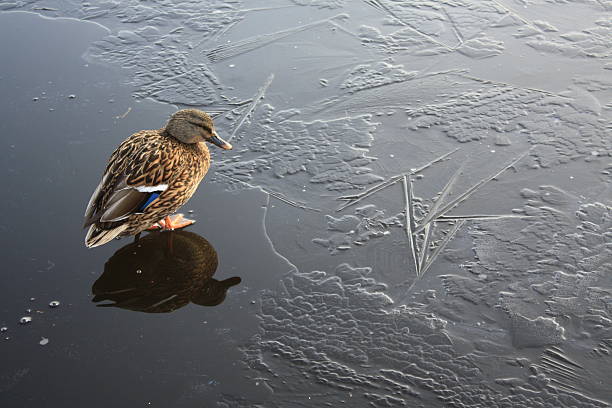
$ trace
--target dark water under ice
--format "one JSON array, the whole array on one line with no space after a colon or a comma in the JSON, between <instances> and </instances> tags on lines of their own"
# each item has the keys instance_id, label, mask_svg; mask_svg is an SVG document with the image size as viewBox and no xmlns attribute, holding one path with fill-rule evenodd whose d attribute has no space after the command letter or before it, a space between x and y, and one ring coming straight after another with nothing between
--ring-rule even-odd
<instances>
[{"instance_id":1,"label":"dark water under ice","mask_svg":"<svg viewBox=\"0 0 612 408\"><path fill-rule=\"evenodd\" d=\"M3 260L0 311L0 406L5 407L308 407L331 406L378 407L604 407L612 404L610 369L612 362L612 155L612 6L607 2L480 1L474 2L327 1L121 2L95 0L87 3L25 1L0 4L1 167L5 186L0 225ZM213 113L218 130L236 147L230 152L214 151L212 170L183 211L198 222L182 232L147 234L138 245L125 238L92 250L83 246L82 213L115 145L137 130L159 128L178 107L194 106Z\"/></svg>"}]
</instances>

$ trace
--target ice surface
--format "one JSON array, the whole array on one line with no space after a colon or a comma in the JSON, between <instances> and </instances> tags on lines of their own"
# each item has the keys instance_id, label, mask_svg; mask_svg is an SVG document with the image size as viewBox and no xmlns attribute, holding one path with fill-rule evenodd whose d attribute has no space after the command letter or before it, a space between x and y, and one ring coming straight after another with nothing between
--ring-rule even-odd
<instances>
[{"instance_id":1,"label":"ice surface","mask_svg":"<svg viewBox=\"0 0 612 408\"><path fill-rule=\"evenodd\" d=\"M68 2L49 0L0 3L2 11L34 11L49 17L67 17L97 23L107 32L87 47L86 61L120 70L134 100L195 107L212 112L217 129L235 146L231 152L213 153L213 171L206 180L217 185L225 202L254 201L258 237L249 242L268 245L268 251L252 256L250 273L266 282L265 290L243 289L255 306L244 312L257 319L251 331L236 344L233 321L214 333L240 354L231 374L257 386L259 393L229 387L216 391L214 378L205 384L192 379L176 396L177 406L266 407L340 406L369 407L602 407L612 405L612 392L608 382L612 341L612 79L612 4L608 1L461 1L340 0L216 1L110 1ZM182 295L157 311L172 311L194 301L190 285L170 287L161 295L136 302L124 296L109 296L127 309L142 310L173 293ZM29 371L16 369L3 375L0 390L13 388ZM282 260L283 270L278 274L257 267L264 256ZM230 214L224 222L248 226L240 214ZM117 290L147 291L150 286L131 283ZM53 336L45 351L62 343ZM211 208L194 208L209 216Z\"/></svg>"}]
</instances>

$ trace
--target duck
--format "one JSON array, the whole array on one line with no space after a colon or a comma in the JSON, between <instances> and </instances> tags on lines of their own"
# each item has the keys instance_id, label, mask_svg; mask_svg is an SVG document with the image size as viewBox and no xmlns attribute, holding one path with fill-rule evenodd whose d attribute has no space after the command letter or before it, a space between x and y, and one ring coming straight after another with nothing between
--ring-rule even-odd
<instances>
[{"instance_id":1,"label":"duck","mask_svg":"<svg viewBox=\"0 0 612 408\"><path fill-rule=\"evenodd\" d=\"M105 263L103 273L92 286L93 302L100 307L114 307L134 311L149 313L170 313L191 303L200 306L217 306L225 300L229 288L241 283L241 278L236 276L220 280L214 278L219 262L216 250L208 240L194 232L181 230L167 232L155 231L149 232L142 238L126 245L116 251Z\"/></svg>"},{"instance_id":2,"label":"duck","mask_svg":"<svg viewBox=\"0 0 612 408\"><path fill-rule=\"evenodd\" d=\"M106 244L115 238L139 234L147 229L173 230L183 228L196 222L185 218L182 214L171 215L189 200L208 171L211 161L207 143L211 143L225 150L232 150L232 145L219 137L216 131L211 117L205 112L195 109L182 109L173 114L163 128L152 130L142 130L133 134L121 143L111 155L100 182L89 200L84 217L84 228L88 228L85 240L86 247L91 248Z\"/></svg>"}]
</instances>

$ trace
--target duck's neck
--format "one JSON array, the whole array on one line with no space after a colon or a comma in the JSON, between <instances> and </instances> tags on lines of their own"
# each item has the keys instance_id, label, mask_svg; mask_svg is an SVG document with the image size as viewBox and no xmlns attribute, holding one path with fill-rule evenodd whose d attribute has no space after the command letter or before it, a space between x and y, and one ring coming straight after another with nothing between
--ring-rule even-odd
<instances>
[{"instance_id":1,"label":"duck's neck","mask_svg":"<svg viewBox=\"0 0 612 408\"><path fill-rule=\"evenodd\" d=\"M159 134L165 137L172 138L174 138L173 137L168 130L167 127L163 127L163 128L158 129Z\"/></svg>"}]
</instances>

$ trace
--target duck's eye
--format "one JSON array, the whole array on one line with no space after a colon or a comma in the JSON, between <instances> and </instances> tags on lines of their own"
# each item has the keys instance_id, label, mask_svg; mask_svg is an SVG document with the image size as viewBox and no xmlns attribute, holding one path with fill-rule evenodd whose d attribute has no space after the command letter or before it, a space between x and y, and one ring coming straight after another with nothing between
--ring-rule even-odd
<instances>
[{"instance_id":1,"label":"duck's eye","mask_svg":"<svg viewBox=\"0 0 612 408\"><path fill-rule=\"evenodd\" d=\"M197 127L199 127L203 129L209 134L211 134L212 130L211 129L207 124L199 122L189 121L187 121L191 124Z\"/></svg>"},{"instance_id":2,"label":"duck's eye","mask_svg":"<svg viewBox=\"0 0 612 408\"><path fill-rule=\"evenodd\" d=\"M212 130L211 129L208 125L204 124L201 124L200 127L203 128L208 135L212 134Z\"/></svg>"}]
</instances>

